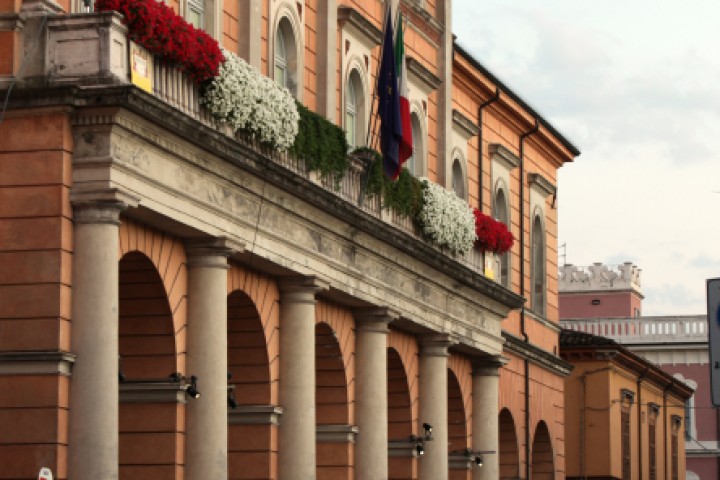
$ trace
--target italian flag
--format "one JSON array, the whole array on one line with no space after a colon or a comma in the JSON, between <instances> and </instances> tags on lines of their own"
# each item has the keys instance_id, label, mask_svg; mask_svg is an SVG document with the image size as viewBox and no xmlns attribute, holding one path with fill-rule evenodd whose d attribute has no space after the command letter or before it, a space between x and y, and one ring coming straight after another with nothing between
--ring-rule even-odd
<instances>
[{"instance_id":1,"label":"italian flag","mask_svg":"<svg viewBox=\"0 0 720 480\"><path fill-rule=\"evenodd\" d=\"M395 51L396 69L398 78L400 99L400 113L402 132L402 138L399 148L400 169L413 152L412 127L411 125L410 108L408 97L407 75L402 20L402 15L400 15L398 25L395 43Z\"/></svg>"}]
</instances>

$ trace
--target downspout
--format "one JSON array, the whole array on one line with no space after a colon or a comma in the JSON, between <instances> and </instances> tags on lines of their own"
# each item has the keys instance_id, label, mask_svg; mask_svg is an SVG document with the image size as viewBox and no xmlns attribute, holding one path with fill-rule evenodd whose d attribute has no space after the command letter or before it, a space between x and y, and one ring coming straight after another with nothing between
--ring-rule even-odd
<instances>
[{"instance_id":1,"label":"downspout","mask_svg":"<svg viewBox=\"0 0 720 480\"><path fill-rule=\"evenodd\" d=\"M525 139L539 130L539 122L536 117L534 128L520 135L519 144L520 186L520 292L523 297L525 294L525 190L524 147L524 143ZM530 402L529 389L530 385L529 370L529 361L526 356L524 364L525 426L525 463L526 479L530 480L530 452L531 448L530 441ZM529 343L529 337L526 331L525 320L525 303L520 309L520 320L521 334L525 343Z\"/></svg>"},{"instance_id":2,"label":"downspout","mask_svg":"<svg viewBox=\"0 0 720 480\"><path fill-rule=\"evenodd\" d=\"M642 382L648 374L650 369L646 368L645 372L637 378L637 395L638 399L637 404L637 415L638 437L638 457L639 479L642 480L643 476L643 458L642 429Z\"/></svg>"},{"instance_id":3,"label":"downspout","mask_svg":"<svg viewBox=\"0 0 720 480\"><path fill-rule=\"evenodd\" d=\"M478 180L478 203L479 201L478 209L481 213L483 209L483 154L482 113L485 108L496 101L500 99L500 89L496 86L495 94L489 99L481 104L478 109L478 151L479 155L478 162L479 173Z\"/></svg>"}]
</instances>

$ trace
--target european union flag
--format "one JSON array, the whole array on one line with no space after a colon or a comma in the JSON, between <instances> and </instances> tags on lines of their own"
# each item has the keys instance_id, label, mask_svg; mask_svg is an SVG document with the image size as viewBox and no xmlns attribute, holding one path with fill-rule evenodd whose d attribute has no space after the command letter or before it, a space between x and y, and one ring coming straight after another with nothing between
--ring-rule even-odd
<instances>
[{"instance_id":1,"label":"european union flag","mask_svg":"<svg viewBox=\"0 0 720 480\"><path fill-rule=\"evenodd\" d=\"M399 149L402 138L402 129L400 107L400 99L393 42L394 38L391 19L391 15L387 13L384 37L382 55L377 87L378 95L378 113L380 120L381 153L383 157L385 172L389 178L394 179L398 176L401 166Z\"/></svg>"}]
</instances>

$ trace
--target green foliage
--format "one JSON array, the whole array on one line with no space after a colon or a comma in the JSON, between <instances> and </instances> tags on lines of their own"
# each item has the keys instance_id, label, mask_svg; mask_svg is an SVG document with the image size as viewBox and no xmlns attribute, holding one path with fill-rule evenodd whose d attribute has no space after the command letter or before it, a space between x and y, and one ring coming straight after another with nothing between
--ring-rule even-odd
<instances>
[{"instance_id":1,"label":"green foliage","mask_svg":"<svg viewBox=\"0 0 720 480\"><path fill-rule=\"evenodd\" d=\"M359 155L372 157L372 162L368 172L368 177L366 191L368 195L377 195L381 196L383 208L392 208L402 215L412 218L416 217L422 205L422 189L420 181L413 176L406 168L402 169L398 178L394 181L389 180L384 172L382 156L374 150L366 148L359 148L353 152Z\"/></svg>"},{"instance_id":2,"label":"green foliage","mask_svg":"<svg viewBox=\"0 0 720 480\"><path fill-rule=\"evenodd\" d=\"M298 102L297 107L300 115L299 126L299 131L289 152L296 157L305 160L310 171L319 171L323 177L331 176L337 183L344 177L349 165L347 155L348 147L344 131L320 115L313 112Z\"/></svg>"}]
</instances>

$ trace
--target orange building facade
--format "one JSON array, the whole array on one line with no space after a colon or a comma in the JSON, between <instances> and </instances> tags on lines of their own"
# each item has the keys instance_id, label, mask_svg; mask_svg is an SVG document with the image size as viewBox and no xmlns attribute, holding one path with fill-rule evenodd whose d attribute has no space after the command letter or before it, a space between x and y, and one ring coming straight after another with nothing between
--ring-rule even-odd
<instances>
[{"instance_id":1,"label":"orange building facade","mask_svg":"<svg viewBox=\"0 0 720 480\"><path fill-rule=\"evenodd\" d=\"M561 334L561 356L575 366L571 376L566 379L565 399L567 478L640 479L686 479L685 436L685 404L694 391L681 381L611 340L587 333L564 330Z\"/></svg>"},{"instance_id":2,"label":"orange building facade","mask_svg":"<svg viewBox=\"0 0 720 480\"><path fill-rule=\"evenodd\" d=\"M393 1L403 14L415 153L407 169L447 188L472 206L505 222L517 239L511 251L499 258L476 249L459 256L428 243L414 223L382 208L375 198L358 205L365 165L356 156L339 186L327 181L297 159L240 138L210 117L198 100L200 92L177 68L155 62L151 93L129 82L128 36L119 14L84 12L83 2L0 1L0 95L9 102L0 122L0 398L0 479L32 479L46 466L60 479L426 479L565 478L566 463L564 379L572 369L558 354L557 170L580 152L518 96L453 41L449 1ZM171 5L276 83L281 81L298 101L346 130L351 147L365 146L371 112L385 1L251 0L236 2L186 1Z\"/></svg>"}]
</instances>

